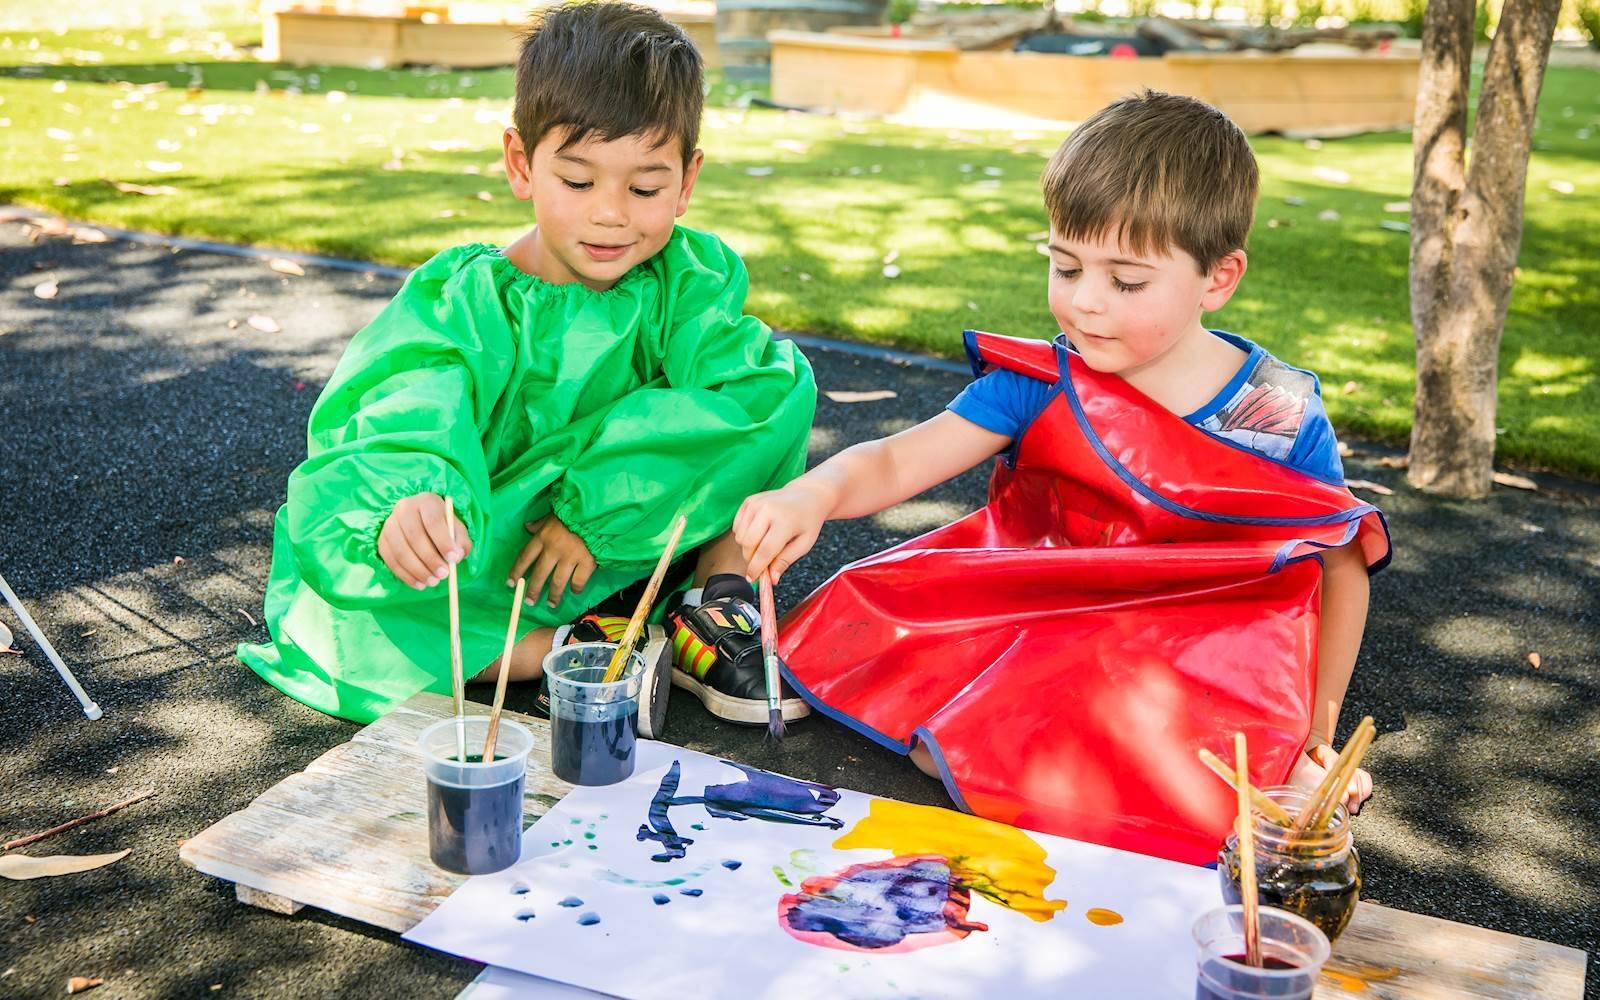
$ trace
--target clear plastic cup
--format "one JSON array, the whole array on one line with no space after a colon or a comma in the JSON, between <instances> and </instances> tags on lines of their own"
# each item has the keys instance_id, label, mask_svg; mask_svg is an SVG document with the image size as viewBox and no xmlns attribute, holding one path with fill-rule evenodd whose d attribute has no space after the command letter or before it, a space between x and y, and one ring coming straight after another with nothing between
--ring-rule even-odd
<instances>
[{"instance_id":1,"label":"clear plastic cup","mask_svg":"<svg viewBox=\"0 0 1600 1000\"><path fill-rule=\"evenodd\" d=\"M602 681L616 646L612 643L596 642L567 645L554 650L544 659L544 669L549 681L552 752L552 769L557 777L578 785L608 785L631 776L635 763L635 747L644 661L638 649L631 651L621 677L609 683Z\"/></svg>"},{"instance_id":2,"label":"clear plastic cup","mask_svg":"<svg viewBox=\"0 0 1600 1000\"><path fill-rule=\"evenodd\" d=\"M500 871L516 863L520 856L526 764L534 739L525 727L502 717L497 731L494 761L480 761L488 726L488 717L449 718L429 726L419 737L427 780L430 858L442 869L460 874L475 875ZM457 758L463 745L468 758L463 762Z\"/></svg>"},{"instance_id":3,"label":"clear plastic cup","mask_svg":"<svg viewBox=\"0 0 1600 1000\"><path fill-rule=\"evenodd\" d=\"M1264 967L1258 969L1245 963L1243 905L1235 904L1211 910L1197 920L1192 930L1198 949L1195 1000L1309 1000L1331 949L1327 938L1317 927L1299 916L1271 907L1259 908L1260 946Z\"/></svg>"}]
</instances>

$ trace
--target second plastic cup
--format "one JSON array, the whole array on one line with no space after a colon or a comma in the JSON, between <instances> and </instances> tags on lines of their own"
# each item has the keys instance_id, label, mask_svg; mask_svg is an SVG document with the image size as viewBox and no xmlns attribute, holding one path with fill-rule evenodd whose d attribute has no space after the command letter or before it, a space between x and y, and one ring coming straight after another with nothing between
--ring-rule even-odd
<instances>
[{"instance_id":1,"label":"second plastic cup","mask_svg":"<svg viewBox=\"0 0 1600 1000\"><path fill-rule=\"evenodd\" d=\"M460 874L476 875L501 871L520 860L526 760L533 744L531 733L521 725L502 718L497 732L494 759L487 763L480 760L487 731L487 717L450 718L430 725L420 736L427 783L430 856L439 867Z\"/></svg>"},{"instance_id":2,"label":"second plastic cup","mask_svg":"<svg viewBox=\"0 0 1600 1000\"><path fill-rule=\"evenodd\" d=\"M635 762L635 746L644 660L637 650L632 651L620 678L607 684L603 679L616 645L598 642L567 645L554 650L544 659L544 670L549 680L552 739L552 769L558 778L579 785L608 785L631 776Z\"/></svg>"},{"instance_id":3,"label":"second plastic cup","mask_svg":"<svg viewBox=\"0 0 1600 1000\"><path fill-rule=\"evenodd\" d=\"M1327 938L1319 929L1299 916L1270 907L1259 908L1260 948L1264 967L1256 968L1245 963L1243 905L1230 905L1209 911L1195 922L1193 933L1198 949L1195 1000L1309 1000L1331 949Z\"/></svg>"}]
</instances>

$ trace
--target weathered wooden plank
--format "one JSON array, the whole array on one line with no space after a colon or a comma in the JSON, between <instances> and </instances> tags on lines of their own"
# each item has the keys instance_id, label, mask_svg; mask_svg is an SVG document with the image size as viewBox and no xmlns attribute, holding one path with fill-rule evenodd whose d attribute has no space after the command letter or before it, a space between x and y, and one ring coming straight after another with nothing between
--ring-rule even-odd
<instances>
[{"instance_id":1,"label":"weathered wooden plank","mask_svg":"<svg viewBox=\"0 0 1600 1000\"><path fill-rule=\"evenodd\" d=\"M304 904L285 897L259 891L243 884L236 884L236 897L240 902L285 915L294 915L304 908Z\"/></svg>"},{"instance_id":2,"label":"weathered wooden plank","mask_svg":"<svg viewBox=\"0 0 1600 1000\"><path fill-rule=\"evenodd\" d=\"M1315 996L1320 1000L1355 996L1365 1000L1506 1000L1531 997L1582 998L1587 957L1583 951L1547 942L1361 902L1350 924L1338 941Z\"/></svg>"},{"instance_id":3,"label":"weathered wooden plank","mask_svg":"<svg viewBox=\"0 0 1600 1000\"><path fill-rule=\"evenodd\" d=\"M184 844L179 857L200 871L235 882L240 900L290 914L305 904L397 932L408 930L447 897L464 878L439 870L428 858L425 793L417 738L426 726L451 714L450 698L422 693L262 794L245 809L231 815ZM1434 1000L1500 1000L1515 997L1582 998L1587 956L1578 950L1362 902L1336 948L1316 993L1317 1000ZM506 713L529 728L536 742L527 767L526 822L543 815L572 787L549 772L549 727L547 721ZM487 714L488 707L469 702L468 714Z\"/></svg>"}]
</instances>

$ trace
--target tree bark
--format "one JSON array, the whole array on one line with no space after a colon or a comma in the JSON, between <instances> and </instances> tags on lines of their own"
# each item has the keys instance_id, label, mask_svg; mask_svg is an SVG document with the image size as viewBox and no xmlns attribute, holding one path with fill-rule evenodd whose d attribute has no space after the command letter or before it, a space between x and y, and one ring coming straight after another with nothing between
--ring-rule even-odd
<instances>
[{"instance_id":1,"label":"tree bark","mask_svg":"<svg viewBox=\"0 0 1600 1000\"><path fill-rule=\"evenodd\" d=\"M1492 484L1499 347L1521 238L1526 175L1539 94L1561 0L1508 0L1487 56L1470 159L1466 155L1466 124L1475 9L1473 0L1431 0L1424 15L1423 46L1415 123L1410 288L1417 357L1417 378L1408 480L1419 489L1468 499L1487 495Z\"/></svg>"}]
</instances>

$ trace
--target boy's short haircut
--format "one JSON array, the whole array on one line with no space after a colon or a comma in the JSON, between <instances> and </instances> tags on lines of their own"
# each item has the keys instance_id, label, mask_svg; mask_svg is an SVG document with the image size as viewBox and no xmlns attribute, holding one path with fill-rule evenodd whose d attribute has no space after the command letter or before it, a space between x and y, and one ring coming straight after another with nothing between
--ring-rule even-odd
<instances>
[{"instance_id":1,"label":"boy's short haircut","mask_svg":"<svg viewBox=\"0 0 1600 1000\"><path fill-rule=\"evenodd\" d=\"M1102 239L1110 231L1134 254L1162 254L1177 246L1194 258L1204 274L1227 254L1243 247L1252 224L1258 185L1258 168L1250 145L1237 125L1218 109L1191 97L1148 90L1115 102L1091 116L1064 141L1045 170L1042 183L1052 227L1067 239Z\"/></svg>"},{"instance_id":2,"label":"boy's short haircut","mask_svg":"<svg viewBox=\"0 0 1600 1000\"><path fill-rule=\"evenodd\" d=\"M584 0L545 12L523 36L517 67L513 120L530 160L535 146L553 129L567 129L563 150L594 134L604 142L635 135L658 139L661 144L677 140L686 165L696 148L704 100L702 58L682 30L652 8L608 0Z\"/></svg>"}]
</instances>

